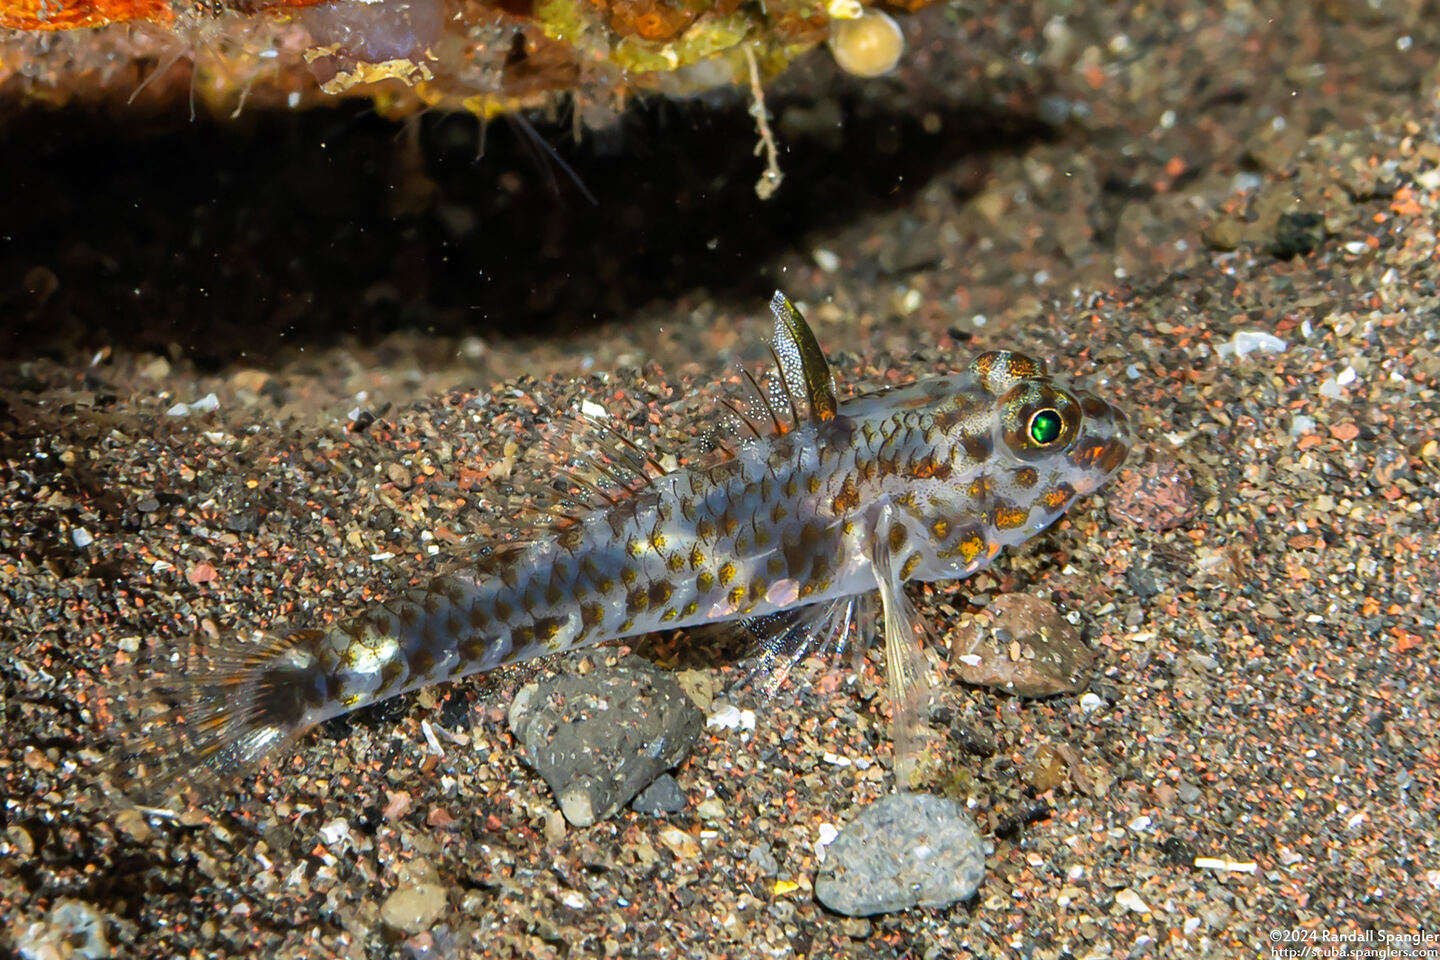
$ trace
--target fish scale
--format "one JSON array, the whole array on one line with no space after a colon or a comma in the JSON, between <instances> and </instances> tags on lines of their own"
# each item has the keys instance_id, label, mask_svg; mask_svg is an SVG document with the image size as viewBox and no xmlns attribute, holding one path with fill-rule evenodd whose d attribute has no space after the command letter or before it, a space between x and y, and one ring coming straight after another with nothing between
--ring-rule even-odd
<instances>
[{"instance_id":1,"label":"fish scale","mask_svg":"<svg viewBox=\"0 0 1440 960\"><path fill-rule=\"evenodd\" d=\"M824 636L848 615L854 598L879 589L885 620L887 667L899 724L915 715L915 694L925 683L919 643L926 629L902 593L904 581L965 578L988 564L1004 547L1023 542L1058 518L1076 497L1092 492L1120 466L1131 443L1125 414L1096 396L1054 382L1042 362L1002 350L981 355L959 373L837 403L829 367L800 313L778 292L774 300L776 370L770 392L731 418L733 430L747 435L694 465L656 476L634 467L621 490L594 488L596 496L526 542L479 553L470 568L445 575L327 628L271 637L257 647L221 642L204 672L160 678L153 689L169 708L136 737L144 760L164 777L199 784L234 775L283 750L316 724L373 702L448 680L581 646L673 628L784 614L797 618L803 637Z\"/></svg>"}]
</instances>

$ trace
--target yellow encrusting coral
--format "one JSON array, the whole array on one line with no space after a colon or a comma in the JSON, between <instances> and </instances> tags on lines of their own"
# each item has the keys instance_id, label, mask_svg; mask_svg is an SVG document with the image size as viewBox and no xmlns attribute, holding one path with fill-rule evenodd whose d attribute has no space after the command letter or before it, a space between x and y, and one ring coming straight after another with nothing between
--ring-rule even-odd
<instances>
[{"instance_id":1,"label":"yellow encrusting coral","mask_svg":"<svg viewBox=\"0 0 1440 960\"><path fill-rule=\"evenodd\" d=\"M20 104L127 100L144 83L144 101L152 106L196 93L215 112L273 108L303 109L340 96L365 96L387 115L399 116L431 108L464 110L486 117L513 110L550 106L558 94L599 108L618 108L636 94L692 95L712 88L750 84L754 70L766 80L827 38L841 67L864 77L892 69L904 44L892 19L857 0L769 0L761 5L729 0L346 0L315 4L302 0L223 0L219 4L182 0L164 7L172 16L156 19L143 4L85 0L93 9L83 18L55 17L41 28L15 12L22 0L0 0L0 95ZM99 23L84 31L58 29L63 23Z\"/></svg>"}]
</instances>

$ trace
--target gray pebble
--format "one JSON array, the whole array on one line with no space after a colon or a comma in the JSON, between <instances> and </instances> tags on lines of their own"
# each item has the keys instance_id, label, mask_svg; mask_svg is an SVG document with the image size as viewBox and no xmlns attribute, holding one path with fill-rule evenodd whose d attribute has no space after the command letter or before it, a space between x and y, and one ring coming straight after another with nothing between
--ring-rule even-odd
<instances>
[{"instance_id":1,"label":"gray pebble","mask_svg":"<svg viewBox=\"0 0 1440 960\"><path fill-rule=\"evenodd\" d=\"M750 848L746 858L752 864L765 876L775 876L779 870L779 863L774 855L772 847L767 843L760 843Z\"/></svg>"},{"instance_id":2,"label":"gray pebble","mask_svg":"<svg viewBox=\"0 0 1440 960\"><path fill-rule=\"evenodd\" d=\"M703 716L670 675L639 658L627 657L614 666L606 665L600 655L590 654L570 660L573 672L523 689L512 704L509 715L510 728L524 748L523 758L548 782L566 819L575 826L587 826L613 815L665 771L681 761L703 728Z\"/></svg>"},{"instance_id":3,"label":"gray pebble","mask_svg":"<svg viewBox=\"0 0 1440 960\"><path fill-rule=\"evenodd\" d=\"M642 791L631 803L632 808L640 813L651 816L660 816L681 812L686 806L687 798L676 780L668 773L664 773Z\"/></svg>"},{"instance_id":4,"label":"gray pebble","mask_svg":"<svg viewBox=\"0 0 1440 960\"><path fill-rule=\"evenodd\" d=\"M815 883L815 895L826 908L846 916L863 916L900 911L916 905L942 907L974 895L984 876L984 849L975 824L960 802L925 794L895 793L865 807L829 846Z\"/></svg>"}]
</instances>

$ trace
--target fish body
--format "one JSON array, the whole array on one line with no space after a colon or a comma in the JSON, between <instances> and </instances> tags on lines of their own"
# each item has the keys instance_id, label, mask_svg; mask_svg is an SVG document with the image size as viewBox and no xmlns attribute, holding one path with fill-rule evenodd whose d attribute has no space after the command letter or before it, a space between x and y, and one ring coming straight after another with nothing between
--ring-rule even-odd
<instances>
[{"instance_id":1,"label":"fish body","mask_svg":"<svg viewBox=\"0 0 1440 960\"><path fill-rule=\"evenodd\" d=\"M901 590L905 581L963 578L985 567L1004 547L1020 543L1055 521L1074 500L1101 485L1124 460L1131 440L1125 415L1102 399L1051 381L1043 363L1007 351L982 354L963 372L837 404L828 365L799 312L778 292L773 302L778 376L770 399L758 392L766 417L739 415L750 437L690 466L630 483L618 497L606 492L526 543L482 554L474 563L329 627L274 637L259 646L224 648L207 673L165 681L166 722L144 739L162 766L183 771L189 783L234 774L287 747L314 725L364 705L425 686L582 646L674 628L799 612L806 629L829 630L856 597L879 589L884 614L892 697L902 704L921 681L918 639L924 628Z\"/></svg>"}]
</instances>

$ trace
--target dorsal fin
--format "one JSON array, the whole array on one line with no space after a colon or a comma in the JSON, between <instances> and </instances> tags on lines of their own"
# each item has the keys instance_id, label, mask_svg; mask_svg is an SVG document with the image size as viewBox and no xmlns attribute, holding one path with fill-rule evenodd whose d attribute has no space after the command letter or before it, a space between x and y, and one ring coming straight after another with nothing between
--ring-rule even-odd
<instances>
[{"instance_id":1,"label":"dorsal fin","mask_svg":"<svg viewBox=\"0 0 1440 960\"><path fill-rule=\"evenodd\" d=\"M776 322L768 345L775 365L770 374L759 379L742 367L734 378L740 390L696 417L711 428L701 432L699 456L662 450L653 440L627 428L630 419L612 417L582 391L558 402L534 399L520 458L526 462L496 490L492 508L498 516L488 523L489 545L499 554L569 530L596 510L606 510L635 497L655 493L657 480L682 465L706 466L733 459L740 448L761 440L790 433L807 422L832 420L838 411L833 376L821 348L802 314L779 290L769 303Z\"/></svg>"},{"instance_id":2,"label":"dorsal fin","mask_svg":"<svg viewBox=\"0 0 1440 960\"><path fill-rule=\"evenodd\" d=\"M781 291L777 290L769 304L776 320L771 344L783 382L792 397L805 397L808 406L807 417L812 420L826 421L835 418L838 409L833 375L815 336L803 316Z\"/></svg>"},{"instance_id":3,"label":"dorsal fin","mask_svg":"<svg viewBox=\"0 0 1440 960\"><path fill-rule=\"evenodd\" d=\"M733 458L739 449L766 438L788 434L807 422L832 420L838 413L833 376L818 342L801 313L782 292L777 290L769 304L775 320L771 338L765 343L773 360L773 369L761 381L742 367L732 382L738 381L741 393L717 402L722 411L708 432L702 434L702 447L708 455L698 463L704 464Z\"/></svg>"},{"instance_id":4,"label":"dorsal fin","mask_svg":"<svg viewBox=\"0 0 1440 960\"><path fill-rule=\"evenodd\" d=\"M519 504L527 513L518 520L533 531L559 532L581 520L593 510L608 508L653 488L655 481L678 466L678 457L654 449L648 441L644 447L628 435L619 421L589 402L590 410L550 412L526 454L527 467L537 475L516 485L516 490L528 495L529 505Z\"/></svg>"}]
</instances>

